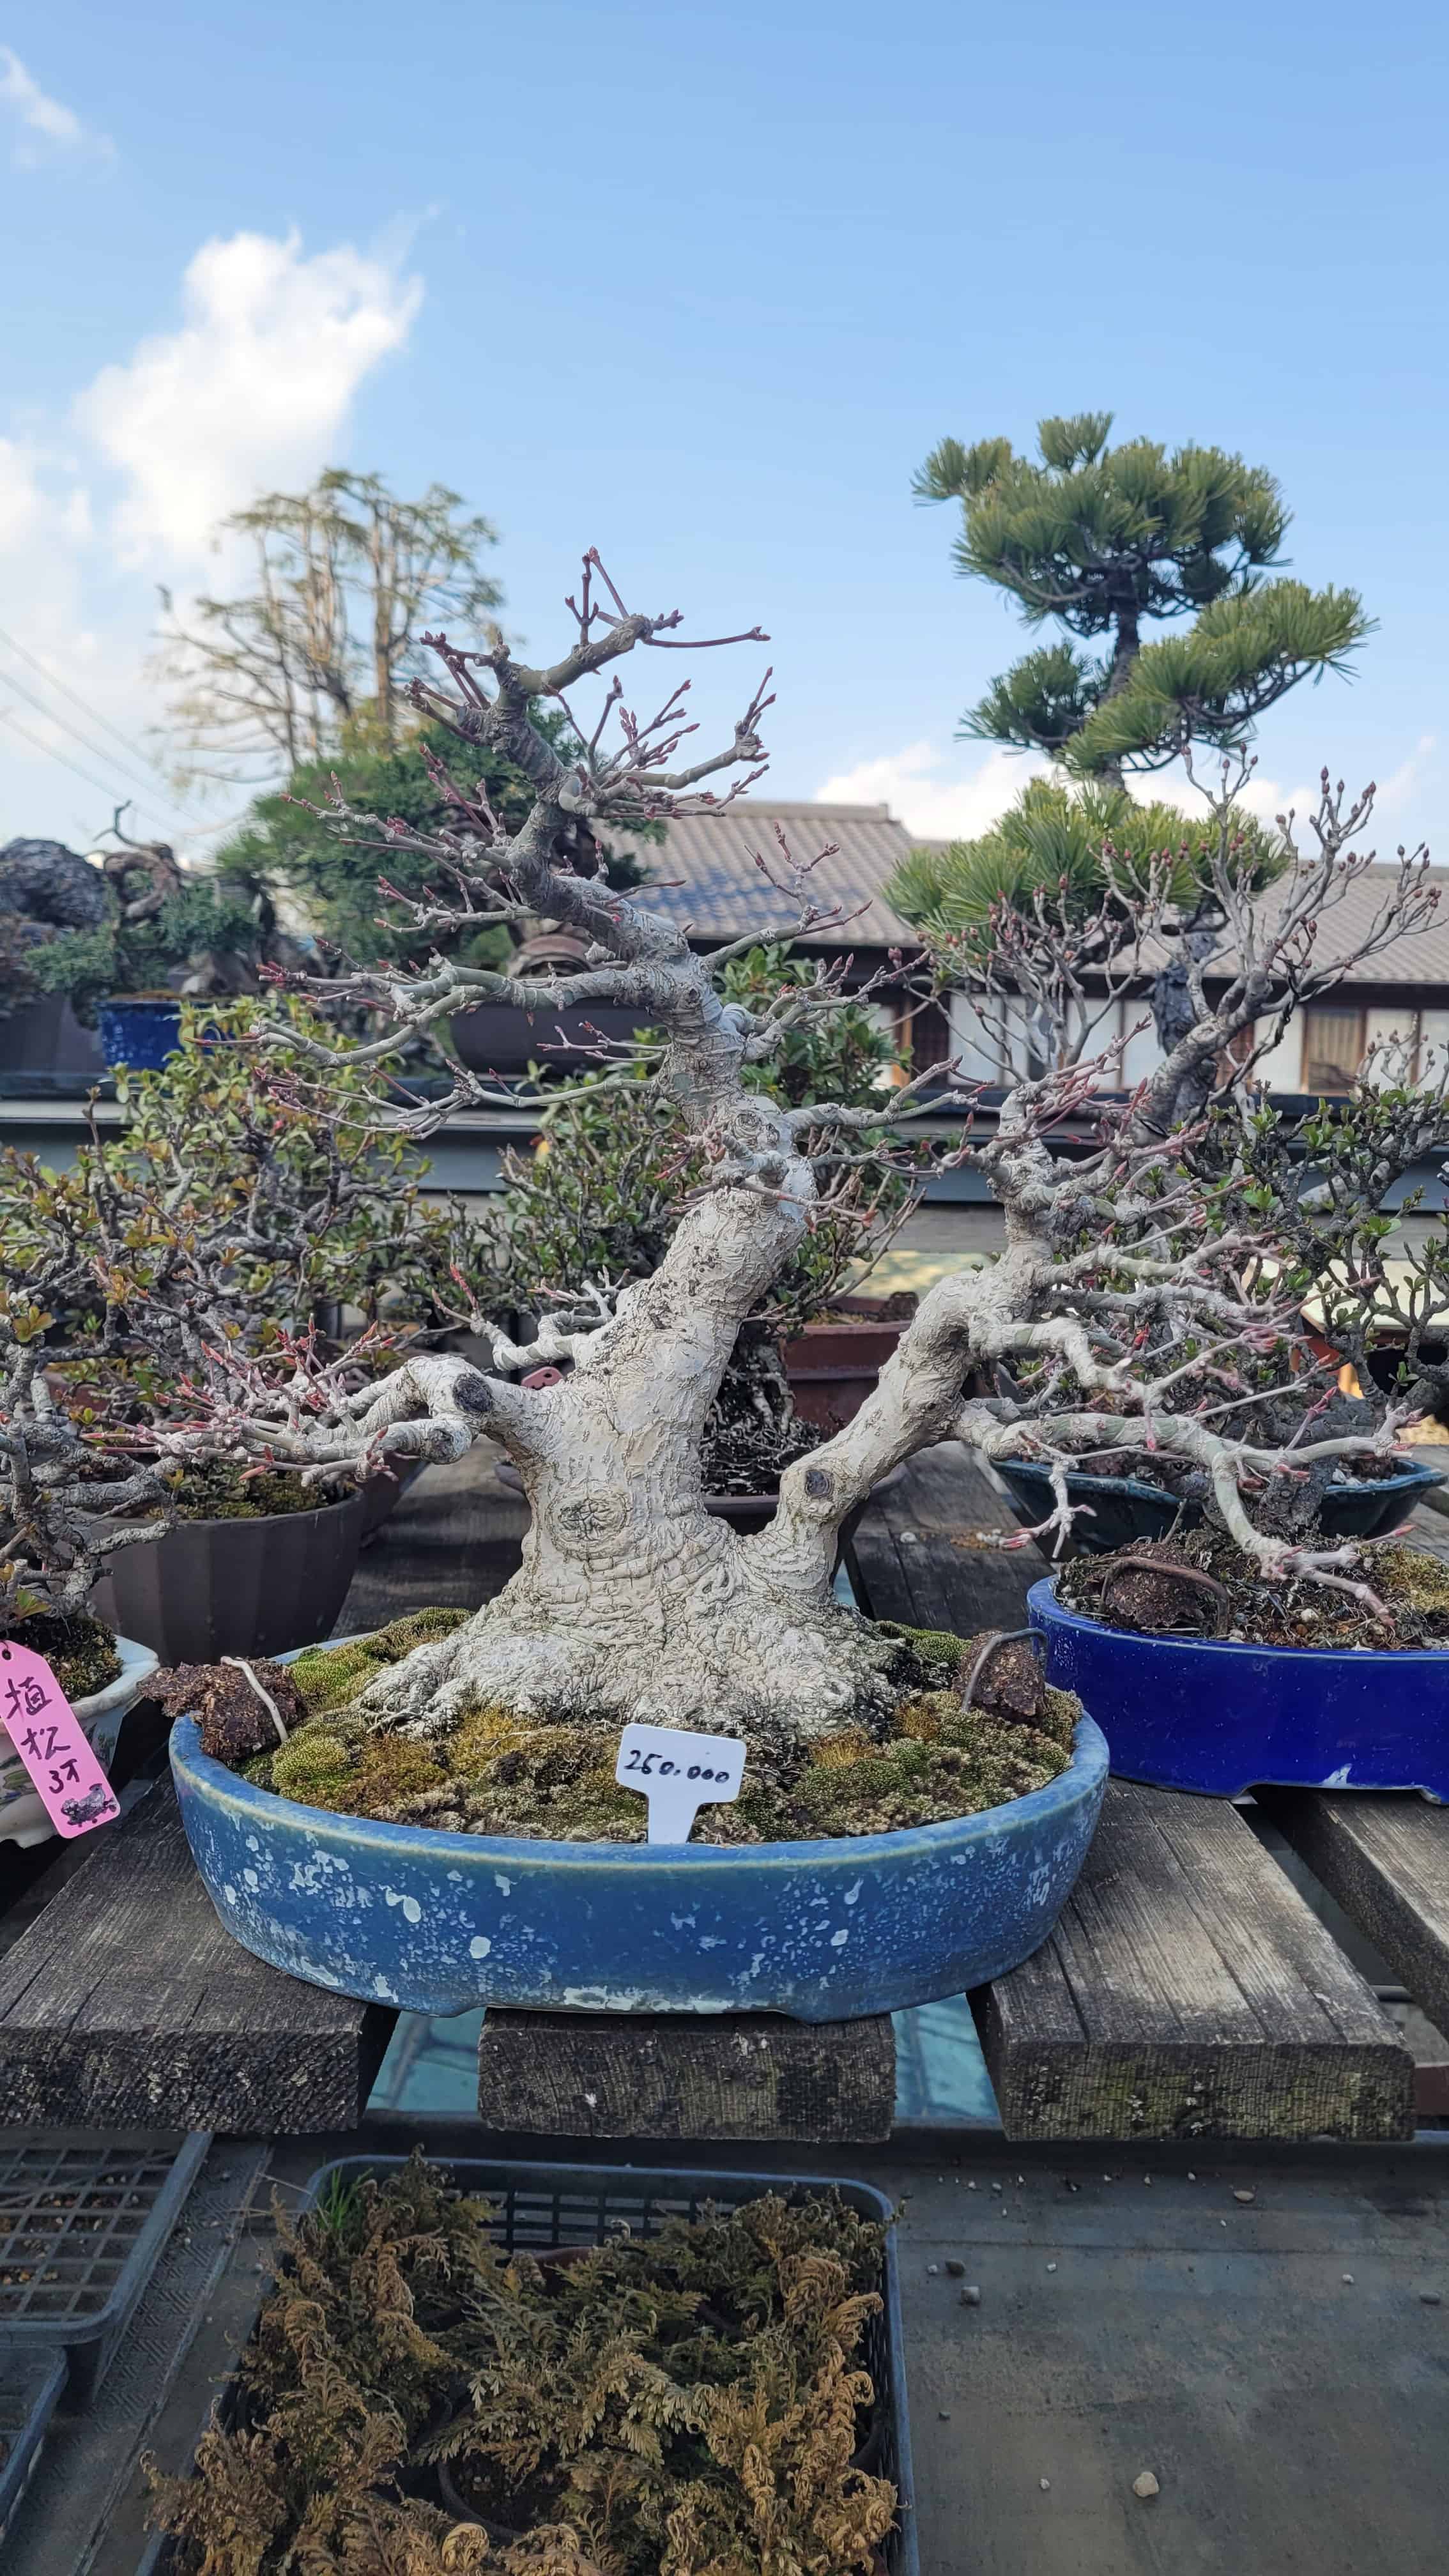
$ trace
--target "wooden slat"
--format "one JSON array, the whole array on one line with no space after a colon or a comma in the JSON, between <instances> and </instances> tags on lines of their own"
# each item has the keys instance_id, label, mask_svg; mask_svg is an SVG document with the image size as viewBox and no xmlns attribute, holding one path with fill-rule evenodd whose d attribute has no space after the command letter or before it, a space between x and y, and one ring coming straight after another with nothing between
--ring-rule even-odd
<instances>
[{"instance_id":1,"label":"wooden slat","mask_svg":"<svg viewBox=\"0 0 1449 2576\"><path fill-rule=\"evenodd\" d=\"M1372 1942L1431 2022L1449 2033L1449 1810L1430 1806L1418 1797L1370 1793L1336 1796L1323 1792L1264 1788L1255 1794L1260 1805L1355 1925Z\"/></svg>"},{"instance_id":2,"label":"wooden slat","mask_svg":"<svg viewBox=\"0 0 1449 2576\"><path fill-rule=\"evenodd\" d=\"M1007 2136L1013 2138L1138 2139L1188 2137L1392 2139L1413 2133L1413 2061L1382 2006L1230 1804L1113 1782L1083 1875L1051 1938L1026 1965L971 1999Z\"/></svg>"},{"instance_id":3,"label":"wooden slat","mask_svg":"<svg viewBox=\"0 0 1449 2576\"><path fill-rule=\"evenodd\" d=\"M112 2130L137 2125L258 2135L291 2134L350 2127L359 2123L396 2014L297 1981L255 1960L221 1927L194 1866L169 1780L156 1785L127 1818L98 1837L84 1867L70 1878L0 1962L0 2125Z\"/></svg>"},{"instance_id":4,"label":"wooden slat","mask_svg":"<svg viewBox=\"0 0 1449 2576\"><path fill-rule=\"evenodd\" d=\"M1387 2014L1229 1803L1111 1783L1097 1840L1052 1939L1023 1967L971 1999L1009 2138L1302 2137L1323 2133L1356 2139L1406 2136L1412 2128L1412 2062ZM967 1633L1024 1623L1026 1593L1044 1569L1035 1548L1001 1555L951 1544L972 1527L1015 1529L1010 1509L989 1475L967 1452L947 1443L918 1461L863 1522L856 1544L857 1591L874 1615Z\"/></svg>"},{"instance_id":5,"label":"wooden slat","mask_svg":"<svg viewBox=\"0 0 1449 2576\"><path fill-rule=\"evenodd\" d=\"M977 1458L958 1443L945 1443L913 1460L899 1482L887 1488L863 1517L847 1562L858 1595L876 1617L968 1635L984 1628L1012 1629L1026 1624L1026 1594L1045 1569L1034 1545L1005 1553L954 1544L977 1528L1015 1532L1016 1524L997 1486Z\"/></svg>"},{"instance_id":6,"label":"wooden slat","mask_svg":"<svg viewBox=\"0 0 1449 2576\"><path fill-rule=\"evenodd\" d=\"M479 2116L492 2131L552 2136L673 2140L753 2140L857 2143L885 2139L890 2133L896 2090L894 2034L889 2016L813 2026L766 2014L721 2018L489 2012L479 2042Z\"/></svg>"}]
</instances>

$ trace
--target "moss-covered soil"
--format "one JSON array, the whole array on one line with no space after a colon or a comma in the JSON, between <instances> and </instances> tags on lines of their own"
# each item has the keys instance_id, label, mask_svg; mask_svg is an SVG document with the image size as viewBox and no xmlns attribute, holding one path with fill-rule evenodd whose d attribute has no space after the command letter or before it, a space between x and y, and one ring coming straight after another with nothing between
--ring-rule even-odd
<instances>
[{"instance_id":1,"label":"moss-covered soil","mask_svg":"<svg viewBox=\"0 0 1449 2576\"><path fill-rule=\"evenodd\" d=\"M896 2490L868 2464L876 2391L861 2361L867 2328L880 2307L883 2231L822 2192L794 2206L767 2194L731 2214L671 2221L646 2240L627 2235L560 2266L495 2246L485 2203L460 2197L418 2159L384 2183L339 2184L295 2231L282 2215L283 2267L241 2364L236 2426L204 2434L192 2478L152 2476L154 2518L171 2534L178 2576L473 2576L828 2576L868 2576L896 2516ZM456 2494L498 2526L490 2532L443 2506L442 2465Z\"/></svg>"},{"instance_id":2,"label":"moss-covered soil","mask_svg":"<svg viewBox=\"0 0 1449 2576\"><path fill-rule=\"evenodd\" d=\"M307 1485L300 1476L281 1469L249 1474L226 1462L221 1461L177 1470L165 1478L170 1512L180 1521L269 1517L315 1511L324 1506L348 1498L354 1487Z\"/></svg>"},{"instance_id":3,"label":"moss-covered soil","mask_svg":"<svg viewBox=\"0 0 1449 2576\"><path fill-rule=\"evenodd\" d=\"M1405 1650L1449 1646L1449 1565L1394 1538L1364 1544L1357 1564L1335 1570L1370 1589L1382 1614L1352 1594L1300 1577L1268 1582L1226 1534L1205 1527L1171 1538L1142 1541L1104 1556L1079 1556L1058 1573L1056 1593L1065 1606L1126 1631L1287 1647Z\"/></svg>"},{"instance_id":4,"label":"moss-covered soil","mask_svg":"<svg viewBox=\"0 0 1449 2576\"><path fill-rule=\"evenodd\" d=\"M493 1705L474 1708L444 1738L426 1743L379 1726L353 1706L368 1680L417 1645L448 1632L469 1614L439 1609L399 1622L372 1638L307 1652L288 1669L308 1715L286 1744L243 1763L247 1779L303 1804L381 1820L461 1831L587 1842L642 1842L648 1829L646 1803L614 1782L618 1723L543 1725ZM702 1809L693 1840L737 1844L873 1833L954 1818L1014 1800L1044 1785L1067 1766L1078 1707L1070 1695L1040 1686L1023 1698L1003 1664L995 1691L989 1671L978 1684L978 1705L962 1709L962 1686L984 1642L897 1629L899 1694L891 1718L878 1734L850 1727L787 1756L752 1752L738 1800Z\"/></svg>"}]
</instances>

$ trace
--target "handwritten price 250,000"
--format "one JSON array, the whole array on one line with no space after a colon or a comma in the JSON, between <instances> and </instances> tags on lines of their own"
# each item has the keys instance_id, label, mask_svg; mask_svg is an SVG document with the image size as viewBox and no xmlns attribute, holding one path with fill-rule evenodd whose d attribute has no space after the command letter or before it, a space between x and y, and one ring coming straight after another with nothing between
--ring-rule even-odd
<instances>
[{"instance_id":1,"label":"handwritten price 250,000","mask_svg":"<svg viewBox=\"0 0 1449 2576\"><path fill-rule=\"evenodd\" d=\"M728 1769L716 1769L696 1763L683 1767L669 1758L661 1758L636 1746L628 1754L624 1767L627 1772L648 1776L668 1777L676 1773L690 1781L727 1781L730 1776Z\"/></svg>"}]
</instances>

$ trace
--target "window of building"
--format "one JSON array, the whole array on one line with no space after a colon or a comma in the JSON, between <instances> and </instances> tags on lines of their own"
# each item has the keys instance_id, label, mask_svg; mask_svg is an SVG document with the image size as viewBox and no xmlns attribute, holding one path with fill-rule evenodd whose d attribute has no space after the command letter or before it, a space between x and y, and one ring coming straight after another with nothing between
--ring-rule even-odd
<instances>
[{"instance_id":1,"label":"window of building","mask_svg":"<svg viewBox=\"0 0 1449 2576\"><path fill-rule=\"evenodd\" d=\"M1365 1050L1365 1015L1362 1009L1311 1007L1303 1014L1302 1066L1301 1087L1305 1093L1340 1094L1351 1090L1361 1067Z\"/></svg>"}]
</instances>

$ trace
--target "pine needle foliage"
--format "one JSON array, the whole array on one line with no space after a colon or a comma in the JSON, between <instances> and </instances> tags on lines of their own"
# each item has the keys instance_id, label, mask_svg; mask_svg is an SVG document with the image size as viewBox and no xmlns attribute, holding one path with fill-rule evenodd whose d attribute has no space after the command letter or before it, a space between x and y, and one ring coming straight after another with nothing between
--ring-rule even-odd
<instances>
[{"instance_id":1,"label":"pine needle foliage","mask_svg":"<svg viewBox=\"0 0 1449 2576\"><path fill-rule=\"evenodd\" d=\"M154 2520L169 2533L182 2576L702 2576L867 2576L895 2515L894 2487L855 2463L875 2395L860 2349L878 2301L883 2232L826 2194L791 2204L769 2194L732 2213L669 2222L651 2239L623 2237L558 2268L494 2244L486 2204L462 2197L416 2156L396 2177L343 2190L294 2228L282 2216L283 2267L241 2365L233 2425L211 2424L189 2479L151 2475ZM436 2504L441 2460L464 2496L482 2495L479 2523L461 2522Z\"/></svg>"},{"instance_id":2,"label":"pine needle foliage","mask_svg":"<svg viewBox=\"0 0 1449 2576\"><path fill-rule=\"evenodd\" d=\"M1125 940L1132 934L1133 894L1146 899L1155 871L1160 871L1158 898L1186 919L1195 916L1210 885L1210 862L1220 837L1212 816L1199 821L1164 803L1136 803L1124 788L1098 780L1073 788L1059 779L1036 779L985 835L937 849L917 849L889 881L886 898L915 927L943 966L983 967L990 955L1000 906L1026 913L1039 895L1071 919L1084 920L1109 907ZM1235 871L1255 892L1275 881L1288 862L1282 837L1243 815L1238 818L1232 854Z\"/></svg>"},{"instance_id":3,"label":"pine needle foliage","mask_svg":"<svg viewBox=\"0 0 1449 2576\"><path fill-rule=\"evenodd\" d=\"M1035 458L1017 454L1005 438L941 442L913 480L918 499L959 502L962 522L952 552L962 576L992 581L1015 599L1028 626L1056 623L1072 637L1108 639L1108 651L1096 656L1065 640L1031 653L998 679L962 720L961 734L1046 752L1079 777L1120 780L1125 773L1161 769L1196 743L1224 749L1250 736L1257 718L1302 679L1345 669L1370 627L1356 592L1265 577L1280 564L1289 515L1274 477L1213 446L1166 447L1147 438L1109 445L1112 415L1104 412L1041 421ZM1144 641L1144 625L1190 619L1186 631L1156 644Z\"/></svg>"}]
</instances>

